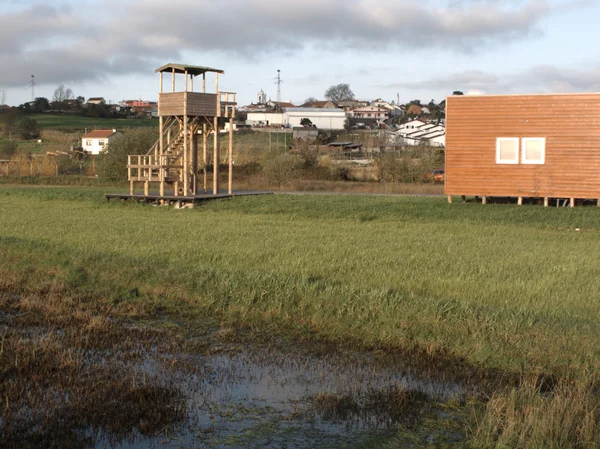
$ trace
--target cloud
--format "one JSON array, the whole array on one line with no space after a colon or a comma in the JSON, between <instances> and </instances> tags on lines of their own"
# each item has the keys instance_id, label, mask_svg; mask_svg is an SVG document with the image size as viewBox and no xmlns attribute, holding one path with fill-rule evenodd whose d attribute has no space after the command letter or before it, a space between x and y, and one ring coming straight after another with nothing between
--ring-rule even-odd
<instances>
[{"instance_id":1,"label":"cloud","mask_svg":"<svg viewBox=\"0 0 600 449\"><path fill-rule=\"evenodd\" d=\"M190 52L223 52L230 56L249 60L271 55L289 55L309 47L323 51L376 51L380 50L437 48L446 50L471 52L492 45L539 35L539 21L561 9L560 4L542 0L500 1L478 0L446 2L435 0L382 2L378 0L304 0L300 2L283 2L279 0L232 0L225 2L210 0L91 0L79 2L63 0L55 3L23 2L19 8L12 7L0 15L0 59L9 69L0 74L0 86L7 87L24 85L32 72L41 83L51 84L91 80L98 81L112 75L145 73L167 61L177 61Z\"/></svg>"},{"instance_id":2,"label":"cloud","mask_svg":"<svg viewBox=\"0 0 600 449\"><path fill-rule=\"evenodd\" d=\"M577 68L568 68L551 65L538 65L522 71L503 74L491 73L478 70L469 70L417 82L398 83L385 88L404 88L421 90L423 89L450 92L458 90L480 94L485 93L532 93L555 92L581 92L600 91L600 62L584 64Z\"/></svg>"}]
</instances>

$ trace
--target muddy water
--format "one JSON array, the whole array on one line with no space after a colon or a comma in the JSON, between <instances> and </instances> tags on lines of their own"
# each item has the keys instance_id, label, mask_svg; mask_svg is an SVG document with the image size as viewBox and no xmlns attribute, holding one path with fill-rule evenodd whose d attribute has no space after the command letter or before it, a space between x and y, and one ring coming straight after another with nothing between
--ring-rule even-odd
<instances>
[{"instance_id":1,"label":"muddy water","mask_svg":"<svg viewBox=\"0 0 600 449\"><path fill-rule=\"evenodd\" d=\"M37 447L78 449L207 448L295 448L358 447L361 443L398 434L398 428L414 433L426 443L459 441L464 438L461 430L442 424L461 419L461 410L446 405L470 396L474 390L455 383L420 378L399 360L372 353L362 353L315 345L296 345L270 338L253 338L231 329L207 326L193 332L187 331L203 326L189 323L180 326L184 331L165 331L163 327L174 323L127 324L117 320L98 321L93 315L85 319L53 318L0 309L0 394L0 447L15 448Z\"/></svg>"},{"instance_id":2,"label":"muddy water","mask_svg":"<svg viewBox=\"0 0 600 449\"><path fill-rule=\"evenodd\" d=\"M430 418L448 412L436 410L433 404L463 397L468 392L457 384L418 380L397 366L386 366L372 356L357 354L311 355L291 349L285 351L233 345L213 348L213 354L193 355L184 353L166 354L149 354L138 366L141 372L166 380L181 389L187 399L188 418L179 425L160 430L160 435L151 437L134 434L116 444L109 438L100 438L95 448L192 448L203 447L218 448L257 447L266 448L351 447L363 441L393 433L401 425L417 426L425 408ZM406 393L417 393L416 400L403 404L386 401L388 397Z\"/></svg>"}]
</instances>

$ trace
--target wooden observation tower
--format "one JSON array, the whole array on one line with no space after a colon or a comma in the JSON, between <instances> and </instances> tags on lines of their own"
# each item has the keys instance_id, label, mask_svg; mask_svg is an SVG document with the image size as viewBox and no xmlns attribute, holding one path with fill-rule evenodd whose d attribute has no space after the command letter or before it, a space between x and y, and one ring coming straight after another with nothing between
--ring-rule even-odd
<instances>
[{"instance_id":1,"label":"wooden observation tower","mask_svg":"<svg viewBox=\"0 0 600 449\"><path fill-rule=\"evenodd\" d=\"M219 191L220 130L229 122L229 137L228 160L229 167L228 194L232 195L233 133L233 119L235 114L236 94L231 92L219 92L219 74L225 74L222 70L206 67L178 64L168 64L155 70L160 75L158 105L159 124L160 132L158 140L145 155L132 155L128 157L128 177L130 184L130 196L135 197L135 185L142 183L144 190L143 196L149 197L151 185L158 185L160 199L165 197L165 191L168 186L172 187L172 197L192 198L200 193L217 195ZM214 140L213 147L213 162L212 192L209 192L207 184L207 169L209 162L207 158L208 137L212 132ZM214 93L207 93L207 73L214 73ZM170 75L171 87L170 92L163 92L164 74ZM194 92L194 79L201 75L201 92ZM200 165L198 137L202 136L202 159ZM183 82L179 91L175 90L177 79ZM202 173L203 185L199 187L200 173Z\"/></svg>"}]
</instances>

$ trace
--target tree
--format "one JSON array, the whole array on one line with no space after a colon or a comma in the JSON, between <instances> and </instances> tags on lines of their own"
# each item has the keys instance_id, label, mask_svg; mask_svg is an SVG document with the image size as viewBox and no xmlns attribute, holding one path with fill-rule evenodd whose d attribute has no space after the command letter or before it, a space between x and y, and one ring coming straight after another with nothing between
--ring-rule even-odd
<instances>
[{"instance_id":1,"label":"tree","mask_svg":"<svg viewBox=\"0 0 600 449\"><path fill-rule=\"evenodd\" d=\"M312 121L308 118L302 118L300 122L300 125L304 127L313 127L313 125Z\"/></svg>"},{"instance_id":2,"label":"tree","mask_svg":"<svg viewBox=\"0 0 600 449\"><path fill-rule=\"evenodd\" d=\"M21 115L21 112L15 108L11 108L3 117L3 129L2 129L4 136L10 137L13 132L15 132L17 126L17 122Z\"/></svg>"},{"instance_id":3,"label":"tree","mask_svg":"<svg viewBox=\"0 0 600 449\"><path fill-rule=\"evenodd\" d=\"M60 84L55 90L53 96L53 106L58 109L64 109L66 105L66 101L74 98L73 91L69 88L65 88L64 84Z\"/></svg>"},{"instance_id":4,"label":"tree","mask_svg":"<svg viewBox=\"0 0 600 449\"><path fill-rule=\"evenodd\" d=\"M28 103L21 104L18 109L27 114L30 113L38 113L43 112L50 109L50 105L48 101L45 97L37 97L32 104Z\"/></svg>"},{"instance_id":5,"label":"tree","mask_svg":"<svg viewBox=\"0 0 600 449\"><path fill-rule=\"evenodd\" d=\"M351 89L349 84L342 83L337 85L332 86L326 90L325 94L325 98L336 103L342 101L355 100L355 95Z\"/></svg>"},{"instance_id":6,"label":"tree","mask_svg":"<svg viewBox=\"0 0 600 449\"><path fill-rule=\"evenodd\" d=\"M311 103L315 103L313 102L319 101L314 97L311 96L307 98L304 102L304 104Z\"/></svg>"},{"instance_id":7,"label":"tree","mask_svg":"<svg viewBox=\"0 0 600 449\"><path fill-rule=\"evenodd\" d=\"M459 90L455 91L454 91L452 95L463 95L465 94L461 91L457 91Z\"/></svg>"},{"instance_id":8,"label":"tree","mask_svg":"<svg viewBox=\"0 0 600 449\"><path fill-rule=\"evenodd\" d=\"M11 141L2 141L4 142L0 142L0 159L10 159L10 157L14 155L17 150L17 145L15 142Z\"/></svg>"},{"instance_id":9,"label":"tree","mask_svg":"<svg viewBox=\"0 0 600 449\"><path fill-rule=\"evenodd\" d=\"M28 118L24 118L19 124L19 132L22 138L27 140L28 139L34 139L40 137L40 132L36 120Z\"/></svg>"}]
</instances>

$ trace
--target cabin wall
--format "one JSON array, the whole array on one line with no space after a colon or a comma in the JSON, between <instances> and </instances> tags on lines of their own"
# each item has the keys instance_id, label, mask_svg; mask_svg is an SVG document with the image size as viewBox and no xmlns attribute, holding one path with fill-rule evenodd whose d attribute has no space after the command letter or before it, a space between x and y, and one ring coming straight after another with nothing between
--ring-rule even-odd
<instances>
[{"instance_id":1,"label":"cabin wall","mask_svg":"<svg viewBox=\"0 0 600 449\"><path fill-rule=\"evenodd\" d=\"M567 95L463 96L448 96L446 106L446 147L445 192L450 195L550 197L600 198L600 94L571 94ZM496 139L500 137L516 138L541 137L546 138L545 163L537 165L523 164L519 153L519 164L496 164Z\"/></svg>"},{"instance_id":2,"label":"cabin wall","mask_svg":"<svg viewBox=\"0 0 600 449\"><path fill-rule=\"evenodd\" d=\"M217 116L217 95L193 92L187 92L188 99L187 110L187 116L202 116L213 117ZM185 92L175 92L173 93L165 93L159 94L158 109L159 116L175 116L184 115L184 100Z\"/></svg>"}]
</instances>

